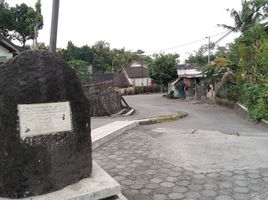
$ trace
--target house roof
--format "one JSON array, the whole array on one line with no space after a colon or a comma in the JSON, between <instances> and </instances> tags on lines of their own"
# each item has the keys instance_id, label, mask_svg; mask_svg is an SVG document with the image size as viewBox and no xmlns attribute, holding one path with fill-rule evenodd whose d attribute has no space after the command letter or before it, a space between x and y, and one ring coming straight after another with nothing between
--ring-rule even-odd
<instances>
[{"instance_id":1,"label":"house roof","mask_svg":"<svg viewBox=\"0 0 268 200\"><path fill-rule=\"evenodd\" d=\"M127 66L124 67L139 67L144 66L144 68L148 68L148 63L144 61L138 61L134 60L134 61L129 62Z\"/></svg>"},{"instance_id":2,"label":"house roof","mask_svg":"<svg viewBox=\"0 0 268 200\"><path fill-rule=\"evenodd\" d=\"M121 70L118 70L114 77L114 79L113 86L118 87L123 87L121 88L128 87L130 86L130 84L123 70L124 69L119 69Z\"/></svg>"},{"instance_id":3,"label":"house roof","mask_svg":"<svg viewBox=\"0 0 268 200\"><path fill-rule=\"evenodd\" d=\"M124 70L127 74L129 78L144 78L149 77L149 75L148 68L142 67L128 67L124 68Z\"/></svg>"},{"instance_id":4,"label":"house roof","mask_svg":"<svg viewBox=\"0 0 268 200\"><path fill-rule=\"evenodd\" d=\"M113 75L112 73L106 74L98 73L94 73L96 74L92 74L92 81L91 79L90 84L96 84L103 83L108 81L112 81L113 79Z\"/></svg>"},{"instance_id":5,"label":"house roof","mask_svg":"<svg viewBox=\"0 0 268 200\"><path fill-rule=\"evenodd\" d=\"M203 65L196 63L185 63L187 64L182 64L177 66L177 69L200 69Z\"/></svg>"},{"instance_id":6,"label":"house roof","mask_svg":"<svg viewBox=\"0 0 268 200\"><path fill-rule=\"evenodd\" d=\"M11 52L13 52L17 54L18 54L23 51L22 50L22 49L13 43L1 34L0 35L0 45L3 46Z\"/></svg>"},{"instance_id":7,"label":"house roof","mask_svg":"<svg viewBox=\"0 0 268 200\"><path fill-rule=\"evenodd\" d=\"M203 75L201 71L201 68L202 66L198 64L184 64L186 65L181 65L177 67L177 73L179 77L188 78L194 78L203 77Z\"/></svg>"},{"instance_id":8,"label":"house roof","mask_svg":"<svg viewBox=\"0 0 268 200\"><path fill-rule=\"evenodd\" d=\"M182 78L178 78L174 80L173 80L168 83L170 85L174 85L179 82Z\"/></svg>"}]
</instances>

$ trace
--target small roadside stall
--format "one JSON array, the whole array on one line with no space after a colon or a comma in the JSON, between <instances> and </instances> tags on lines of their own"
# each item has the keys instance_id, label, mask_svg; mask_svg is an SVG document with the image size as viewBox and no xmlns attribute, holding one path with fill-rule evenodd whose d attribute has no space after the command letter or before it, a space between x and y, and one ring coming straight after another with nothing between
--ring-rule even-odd
<instances>
[{"instance_id":1,"label":"small roadside stall","mask_svg":"<svg viewBox=\"0 0 268 200\"><path fill-rule=\"evenodd\" d=\"M174 99L175 98L184 99L186 98L185 89L185 82L184 84L183 78L178 78L168 83L168 94L172 93L173 90Z\"/></svg>"},{"instance_id":2,"label":"small roadside stall","mask_svg":"<svg viewBox=\"0 0 268 200\"><path fill-rule=\"evenodd\" d=\"M202 83L201 79L204 77L201 71L201 66L196 64L193 64L189 65L182 65L177 68L178 77L183 80L184 85L184 89L185 95L186 100L197 100L201 99L201 96L205 96L206 92L206 88L204 84Z\"/></svg>"}]
</instances>

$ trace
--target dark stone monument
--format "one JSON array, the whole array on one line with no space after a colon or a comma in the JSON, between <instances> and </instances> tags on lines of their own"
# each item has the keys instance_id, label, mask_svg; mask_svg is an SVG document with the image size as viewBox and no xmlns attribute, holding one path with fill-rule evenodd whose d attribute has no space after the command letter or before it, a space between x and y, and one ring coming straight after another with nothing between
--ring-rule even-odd
<instances>
[{"instance_id":1,"label":"dark stone monument","mask_svg":"<svg viewBox=\"0 0 268 200\"><path fill-rule=\"evenodd\" d=\"M88 101L84 95L79 80L74 71L62 60L50 53L43 51L28 51L23 53L6 63L0 66L0 197L17 198L34 196L51 192L77 182L82 179L90 176L92 169L91 144L90 125L90 109ZM37 104L56 103L58 102L68 102L70 106L72 130L67 131L36 135L22 138L20 131L20 118L18 115L18 104Z\"/></svg>"}]
</instances>

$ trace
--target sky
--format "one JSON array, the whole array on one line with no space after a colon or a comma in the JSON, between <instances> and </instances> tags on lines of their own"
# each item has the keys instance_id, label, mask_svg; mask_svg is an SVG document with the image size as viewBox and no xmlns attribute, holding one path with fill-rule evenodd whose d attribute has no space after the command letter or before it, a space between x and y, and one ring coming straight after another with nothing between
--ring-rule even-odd
<instances>
[{"instance_id":1,"label":"sky","mask_svg":"<svg viewBox=\"0 0 268 200\"><path fill-rule=\"evenodd\" d=\"M211 36L211 41L213 42L220 38L227 30L217 26L217 24L224 24L233 25L233 21L226 9L231 8L238 10L241 8L241 0L74 0L60 0L57 48L66 48L68 41L72 41L76 46L90 45L94 45L96 41L103 40L110 43L111 48L124 48L127 50L135 51L141 49L148 55L161 52L170 53L179 53L181 62L202 45L209 42L206 37ZM44 28L40 31L38 41L49 44L52 6L52 0L42 0L42 13L44 17ZM16 4L25 3L30 6L34 7L36 0L5 0L11 7ZM218 44L222 46L233 41L237 34L232 33Z\"/></svg>"}]
</instances>

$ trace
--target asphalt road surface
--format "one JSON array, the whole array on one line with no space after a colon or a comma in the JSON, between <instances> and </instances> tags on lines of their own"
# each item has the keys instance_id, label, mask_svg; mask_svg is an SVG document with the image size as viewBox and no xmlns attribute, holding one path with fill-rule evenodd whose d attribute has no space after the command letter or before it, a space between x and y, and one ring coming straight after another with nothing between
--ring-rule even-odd
<instances>
[{"instance_id":1,"label":"asphalt road surface","mask_svg":"<svg viewBox=\"0 0 268 200\"><path fill-rule=\"evenodd\" d=\"M243 133L268 133L268 129L259 124L255 124L242 119L238 116L230 109L215 105L203 104L196 104L192 102L188 102L180 100L173 100L163 97L163 94L151 94L147 95L143 95L123 96L128 103L128 104L136 110L133 116L125 117L121 117L111 118L107 117L97 118L92 118L91 128L93 129L114 121L131 120L140 119L148 117L163 115L173 114L177 111L182 111L187 112L189 116L181 120L170 122L168 123L169 128L190 129L206 130L215 131L220 131L226 133L232 134ZM168 124L166 123L164 123L160 125L164 127Z\"/></svg>"}]
</instances>

